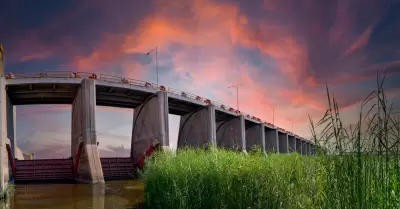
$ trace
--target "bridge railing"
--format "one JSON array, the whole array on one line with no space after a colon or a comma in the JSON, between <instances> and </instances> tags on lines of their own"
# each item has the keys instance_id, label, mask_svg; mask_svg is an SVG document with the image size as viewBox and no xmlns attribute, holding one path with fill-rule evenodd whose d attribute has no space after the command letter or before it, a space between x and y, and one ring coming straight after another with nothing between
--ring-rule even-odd
<instances>
[{"instance_id":1,"label":"bridge railing","mask_svg":"<svg viewBox=\"0 0 400 209\"><path fill-rule=\"evenodd\" d=\"M292 133L285 130L271 123L262 120L256 117L246 113L240 111L230 106L210 100L206 98L186 92L156 84L149 82L128 78L104 74L99 74L97 77L97 74L86 72L82 72L60 71L43 71L41 72L31 72L17 73L13 75L12 79L27 78L82 78L88 78L101 80L109 82L121 83L138 86L156 89L159 90L166 91L170 93L184 97L202 102L209 104L212 104L222 109L235 113L240 114L248 118L255 120L293 135ZM6 76L6 79L10 79L10 77Z\"/></svg>"}]
</instances>

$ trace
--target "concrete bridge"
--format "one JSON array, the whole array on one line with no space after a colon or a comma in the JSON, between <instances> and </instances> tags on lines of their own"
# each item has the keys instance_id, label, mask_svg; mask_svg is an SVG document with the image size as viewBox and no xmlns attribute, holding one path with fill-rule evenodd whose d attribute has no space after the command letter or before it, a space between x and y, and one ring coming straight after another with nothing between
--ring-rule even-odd
<instances>
[{"instance_id":1,"label":"concrete bridge","mask_svg":"<svg viewBox=\"0 0 400 209\"><path fill-rule=\"evenodd\" d=\"M165 149L169 146L168 114L180 115L181 119L178 137L178 148L189 146L205 147L212 145L225 148L233 148L245 151L256 145L260 146L265 151L273 151L283 153L298 152L304 155L313 154L315 145L310 141L255 117L241 112L231 107L217 103L205 98L147 82L101 74L79 73L53 71L39 73L7 74L1 73L0 82L0 125L1 131L0 140L0 184L3 192L11 175L16 180L55 180L70 179L88 183L101 183L108 179L131 177L135 170L135 164L156 137ZM16 123L15 106L28 104L32 105L45 104L72 104L71 157L67 159L37 160L26 160L17 146L15 121ZM97 105L134 109L132 130L131 157L125 158L100 158L97 146L97 140L95 120ZM10 151L7 153L7 145Z\"/></svg>"}]
</instances>

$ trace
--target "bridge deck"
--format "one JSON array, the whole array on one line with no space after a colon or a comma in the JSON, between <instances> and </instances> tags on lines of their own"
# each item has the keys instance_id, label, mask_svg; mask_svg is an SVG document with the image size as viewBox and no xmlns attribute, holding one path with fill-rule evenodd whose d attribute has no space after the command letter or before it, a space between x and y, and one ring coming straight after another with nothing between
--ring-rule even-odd
<instances>
[{"instance_id":1,"label":"bridge deck","mask_svg":"<svg viewBox=\"0 0 400 209\"><path fill-rule=\"evenodd\" d=\"M236 117L242 114L245 118L246 128L257 124L264 123L267 128L278 128L279 132L292 134L269 123L261 121L260 119L238 111L231 107L188 93L134 79L124 79L120 77L100 74L96 80L96 104L102 106L108 106L124 108L135 108L141 104L151 95L163 88L168 92L169 114L182 115L187 114L209 104L214 104L216 107L216 118L217 122ZM90 78L91 73L78 73L81 78L75 78L71 77L72 72L62 71L48 71L44 77L42 73L30 73L20 74L11 79L6 79L6 86L9 97L14 105L35 104L71 104L82 80L86 78ZM303 140L307 140L300 137Z\"/></svg>"}]
</instances>

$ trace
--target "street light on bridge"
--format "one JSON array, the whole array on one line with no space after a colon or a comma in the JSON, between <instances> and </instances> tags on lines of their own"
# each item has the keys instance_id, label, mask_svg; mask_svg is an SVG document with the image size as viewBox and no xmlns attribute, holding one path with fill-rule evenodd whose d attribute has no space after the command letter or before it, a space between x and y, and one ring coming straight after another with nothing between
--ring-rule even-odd
<instances>
[{"instance_id":1,"label":"street light on bridge","mask_svg":"<svg viewBox=\"0 0 400 209\"><path fill-rule=\"evenodd\" d=\"M239 110L239 86L238 85L234 85L232 86L227 87L230 88L236 88L237 103L237 110Z\"/></svg>"},{"instance_id":2,"label":"street light on bridge","mask_svg":"<svg viewBox=\"0 0 400 209\"><path fill-rule=\"evenodd\" d=\"M151 52L155 51L156 55L156 66L157 82L157 87L159 84L159 77L158 73L159 75L158 66L158 47L155 47L155 48L151 50L147 53L145 54L148 56L149 56Z\"/></svg>"}]
</instances>

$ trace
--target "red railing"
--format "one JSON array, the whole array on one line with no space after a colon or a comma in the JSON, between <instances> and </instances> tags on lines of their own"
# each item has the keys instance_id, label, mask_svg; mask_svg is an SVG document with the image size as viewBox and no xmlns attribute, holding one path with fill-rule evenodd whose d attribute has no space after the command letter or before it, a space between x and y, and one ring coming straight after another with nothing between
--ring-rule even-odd
<instances>
[{"instance_id":1,"label":"red railing","mask_svg":"<svg viewBox=\"0 0 400 209\"><path fill-rule=\"evenodd\" d=\"M116 76L103 74L98 75L93 73L83 72L59 71L49 71L45 72L40 72L18 73L11 76L10 73L6 74L5 79L32 78L88 78L106 81L107 82L121 83L125 84L151 88L159 90L164 91L177 95L209 104L212 104L222 109L232 111L230 112L236 113L257 121L262 122L259 118L252 116L248 114L235 109L235 108L207 99L196 95L185 92L159 85L144 81ZM268 125L279 129L285 131L284 129L279 128L279 127L267 122L263 122ZM95 78L92 76L95 75Z\"/></svg>"},{"instance_id":2,"label":"red railing","mask_svg":"<svg viewBox=\"0 0 400 209\"><path fill-rule=\"evenodd\" d=\"M6 144L6 147L8 155L9 160L12 170L12 172L15 179L16 176L16 172L15 168L14 159L12 155L11 148L9 144Z\"/></svg>"},{"instance_id":3,"label":"red railing","mask_svg":"<svg viewBox=\"0 0 400 209\"><path fill-rule=\"evenodd\" d=\"M74 168L73 173L73 177L74 179L77 175L77 174L79 163L80 158L83 146L83 142L80 142L79 146L78 147L77 153L75 157L75 160L73 170Z\"/></svg>"}]
</instances>

